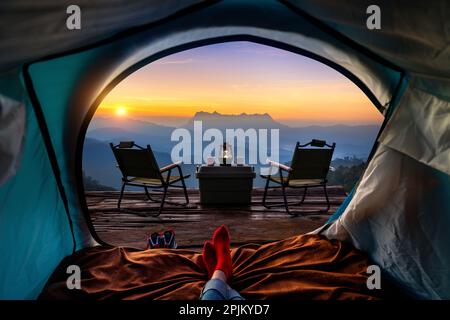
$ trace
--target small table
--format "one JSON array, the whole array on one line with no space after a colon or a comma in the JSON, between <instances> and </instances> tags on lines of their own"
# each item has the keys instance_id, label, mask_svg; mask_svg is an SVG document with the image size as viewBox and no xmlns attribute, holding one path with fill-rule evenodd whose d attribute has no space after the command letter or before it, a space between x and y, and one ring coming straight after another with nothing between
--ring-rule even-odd
<instances>
[{"instance_id":1,"label":"small table","mask_svg":"<svg viewBox=\"0 0 450 320\"><path fill-rule=\"evenodd\" d=\"M255 177L254 167L248 166L208 166L205 165L197 167L196 177L199 181L200 201L201 204L210 205L220 204L235 205L249 205L251 202L251 194L253 186L253 180Z\"/></svg>"}]
</instances>

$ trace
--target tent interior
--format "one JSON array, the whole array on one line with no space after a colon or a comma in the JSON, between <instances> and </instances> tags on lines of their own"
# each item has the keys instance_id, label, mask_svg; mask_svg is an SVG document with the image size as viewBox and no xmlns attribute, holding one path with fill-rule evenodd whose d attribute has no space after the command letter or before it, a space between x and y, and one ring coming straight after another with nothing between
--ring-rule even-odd
<instances>
[{"instance_id":1,"label":"tent interior","mask_svg":"<svg viewBox=\"0 0 450 320\"><path fill-rule=\"evenodd\" d=\"M18 2L6 1L1 4L0 30L6 35L0 38L0 208L0 299L36 299L44 289L44 298L86 297L65 287L65 266L80 263L90 274L106 274L126 257L153 270L167 264L180 266L160 279L164 284L155 282L155 273L138 267L126 270L105 282L100 278L93 284L86 280L84 293L95 298L125 298L196 299L205 280L200 255L187 251L153 252L111 247L101 241L92 227L84 197L81 157L86 130L100 102L117 83L142 66L173 53L207 44L241 40L266 44L310 57L331 66L353 81L386 117L366 169L357 186L329 222L314 233L260 246L249 245L234 249L233 258L237 272L234 284L249 298L281 298L294 292L298 298L378 297L365 288L364 267L372 263L380 266L383 273L402 294L418 299L450 299L450 143L450 54L448 40L448 6L444 1L408 5L407 11L401 4L379 0L383 15L383 27L379 30L368 30L365 24L367 2L353 1L344 7L329 1L166 1L162 4L149 1L111 5L107 0L94 1L79 1L83 16L82 30L65 29L66 4L43 1L22 8ZM317 265L330 264L328 283L332 287L346 279L349 290L337 294L333 289L314 295L301 286L303 267L297 257ZM135 283L139 289L127 294L120 290L127 285L121 278L142 275ZM340 259L354 262L339 269L330 258L340 251ZM278 261L275 253L281 250L287 254ZM173 289L173 283L184 283L181 289ZM261 259L267 263L262 269Z\"/></svg>"}]
</instances>

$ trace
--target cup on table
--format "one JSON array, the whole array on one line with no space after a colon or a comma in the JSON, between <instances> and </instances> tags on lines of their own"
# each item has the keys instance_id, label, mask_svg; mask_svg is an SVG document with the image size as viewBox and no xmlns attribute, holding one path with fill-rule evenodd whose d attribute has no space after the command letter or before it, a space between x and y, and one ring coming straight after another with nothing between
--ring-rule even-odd
<instances>
[{"instance_id":1,"label":"cup on table","mask_svg":"<svg viewBox=\"0 0 450 320\"><path fill-rule=\"evenodd\" d=\"M236 160L236 164L239 166L243 166L245 164L245 160L244 157L237 157Z\"/></svg>"},{"instance_id":2,"label":"cup on table","mask_svg":"<svg viewBox=\"0 0 450 320\"><path fill-rule=\"evenodd\" d=\"M207 160L207 164L208 166L212 166L214 165L215 161L214 157L208 157Z\"/></svg>"}]
</instances>

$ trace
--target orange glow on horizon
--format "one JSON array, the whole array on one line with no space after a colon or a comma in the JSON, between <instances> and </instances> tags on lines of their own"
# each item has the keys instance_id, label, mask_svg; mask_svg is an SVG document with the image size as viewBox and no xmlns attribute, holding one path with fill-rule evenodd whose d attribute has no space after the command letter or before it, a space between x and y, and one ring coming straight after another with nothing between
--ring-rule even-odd
<instances>
[{"instance_id":1,"label":"orange glow on horizon","mask_svg":"<svg viewBox=\"0 0 450 320\"><path fill-rule=\"evenodd\" d=\"M276 121L293 123L293 121L330 124L357 124L380 123L383 117L359 88L344 76L326 66L301 56L280 50L252 44L257 47L256 53L239 53L238 58L233 58L233 51L223 44L224 48L211 54L211 48L204 47L190 50L167 57L153 63L132 74L111 91L99 106L96 115L107 116L128 116L134 118L154 118L169 117L182 119L190 118L198 111L212 112L216 111L223 114L258 113L269 113ZM264 55L257 56L260 46ZM272 54L280 52L280 57Z\"/></svg>"},{"instance_id":2,"label":"orange glow on horizon","mask_svg":"<svg viewBox=\"0 0 450 320\"><path fill-rule=\"evenodd\" d=\"M199 111L212 112L216 111L223 114L258 113L269 113L275 120L284 121L317 121L319 118L322 123L378 123L383 118L366 96L356 88L355 92L342 91L338 90L334 91L320 86L320 88L310 88L306 92L300 89L288 96L282 93L273 92L269 95L264 95L262 91L249 98L248 93L238 94L232 96L200 97L196 99L180 97L176 100L139 100L122 96L110 95L102 102L97 111L97 115L107 116L116 115L121 116L125 115L138 118L165 117L189 118ZM119 106L127 104L127 109ZM319 91L326 91L326 96Z\"/></svg>"}]
</instances>

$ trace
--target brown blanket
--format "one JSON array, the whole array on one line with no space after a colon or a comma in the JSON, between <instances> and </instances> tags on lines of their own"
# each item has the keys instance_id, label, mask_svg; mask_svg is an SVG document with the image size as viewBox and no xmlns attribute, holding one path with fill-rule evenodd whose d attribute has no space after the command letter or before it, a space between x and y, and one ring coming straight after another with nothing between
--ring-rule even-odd
<instances>
[{"instance_id":1,"label":"brown blanket","mask_svg":"<svg viewBox=\"0 0 450 320\"><path fill-rule=\"evenodd\" d=\"M234 277L230 285L248 299L374 299L387 297L386 290L368 290L366 284L369 261L366 255L347 244L315 235L302 235L263 245L248 244L232 250ZM41 295L43 299L172 299L181 300L198 299L201 289L207 280L201 254L190 250L170 249L157 249L142 251L134 249L118 247L93 247L79 252L65 259L55 271ZM68 290L66 286L67 275L66 270L70 264L77 264L82 270L81 290Z\"/></svg>"}]
</instances>

